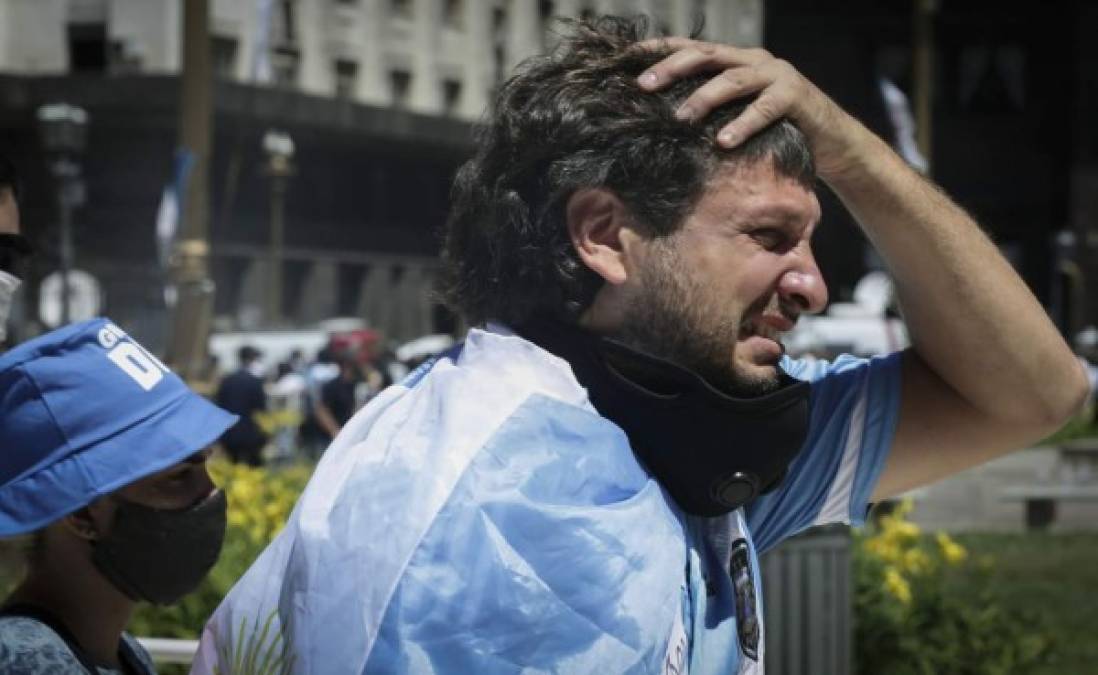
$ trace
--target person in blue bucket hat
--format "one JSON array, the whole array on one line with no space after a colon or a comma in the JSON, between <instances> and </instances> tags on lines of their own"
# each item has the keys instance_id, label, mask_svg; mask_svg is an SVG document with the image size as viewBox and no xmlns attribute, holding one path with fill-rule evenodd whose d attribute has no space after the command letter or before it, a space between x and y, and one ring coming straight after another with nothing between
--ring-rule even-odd
<instances>
[{"instance_id":1,"label":"person in blue bucket hat","mask_svg":"<svg viewBox=\"0 0 1098 675\"><path fill-rule=\"evenodd\" d=\"M171 604L196 587L219 557L226 524L226 496L213 485L205 467L211 445L237 418L192 392L177 376L109 319L99 318L65 327L32 340L0 356L0 537L27 537L27 576L0 607L0 673L153 673L150 655L124 629L137 602Z\"/></svg>"}]
</instances>

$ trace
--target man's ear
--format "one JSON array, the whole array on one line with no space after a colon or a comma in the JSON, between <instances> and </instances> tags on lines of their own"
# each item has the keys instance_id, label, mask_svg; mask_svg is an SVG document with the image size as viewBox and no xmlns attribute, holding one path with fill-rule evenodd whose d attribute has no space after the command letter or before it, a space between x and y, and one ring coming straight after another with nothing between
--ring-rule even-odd
<instances>
[{"instance_id":1,"label":"man's ear","mask_svg":"<svg viewBox=\"0 0 1098 675\"><path fill-rule=\"evenodd\" d=\"M62 519L62 523L68 531L79 538L91 541L98 540L102 534L100 527L97 522L106 519L105 513L93 514L93 509L96 509L97 501L81 508L74 512L69 514Z\"/></svg>"},{"instance_id":2,"label":"man's ear","mask_svg":"<svg viewBox=\"0 0 1098 675\"><path fill-rule=\"evenodd\" d=\"M628 275L628 268L622 234L630 225L630 216L623 202L611 191L601 188L583 188L573 193L566 204L565 213L570 239L581 260L609 284L618 285L624 283Z\"/></svg>"}]
</instances>

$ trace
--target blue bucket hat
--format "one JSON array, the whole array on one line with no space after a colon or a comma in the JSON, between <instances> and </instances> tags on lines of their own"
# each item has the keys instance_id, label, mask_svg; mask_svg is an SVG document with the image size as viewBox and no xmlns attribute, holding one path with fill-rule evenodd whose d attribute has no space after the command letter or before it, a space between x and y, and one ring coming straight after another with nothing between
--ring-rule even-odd
<instances>
[{"instance_id":1,"label":"blue bucket hat","mask_svg":"<svg viewBox=\"0 0 1098 675\"><path fill-rule=\"evenodd\" d=\"M0 356L0 537L34 531L118 489L178 463L216 441L238 419L191 391L183 381L108 319L99 318L65 327L33 339Z\"/></svg>"}]
</instances>

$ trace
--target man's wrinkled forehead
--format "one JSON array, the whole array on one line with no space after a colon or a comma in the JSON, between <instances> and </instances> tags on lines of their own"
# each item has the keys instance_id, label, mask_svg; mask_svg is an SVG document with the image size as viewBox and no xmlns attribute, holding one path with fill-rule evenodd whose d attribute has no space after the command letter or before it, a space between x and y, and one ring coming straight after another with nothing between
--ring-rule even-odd
<instances>
[{"instance_id":1,"label":"man's wrinkled forehead","mask_svg":"<svg viewBox=\"0 0 1098 675\"><path fill-rule=\"evenodd\" d=\"M722 162L711 174L706 183L703 199L718 207L722 206L758 220L789 221L814 227L820 221L821 209L814 185L806 185L802 180L782 173L770 157L757 159Z\"/></svg>"}]
</instances>

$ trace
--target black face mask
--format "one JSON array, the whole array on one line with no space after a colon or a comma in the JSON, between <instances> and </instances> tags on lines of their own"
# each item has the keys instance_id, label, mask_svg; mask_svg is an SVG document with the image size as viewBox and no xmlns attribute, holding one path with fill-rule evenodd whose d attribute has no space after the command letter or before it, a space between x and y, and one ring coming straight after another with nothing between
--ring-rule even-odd
<instances>
[{"instance_id":1,"label":"black face mask","mask_svg":"<svg viewBox=\"0 0 1098 675\"><path fill-rule=\"evenodd\" d=\"M809 385L781 373L781 384L775 392L755 398L735 398L718 391L697 374L665 360L640 352L621 343L562 323L536 322L521 327L517 332L570 363L577 380L587 389L594 408L624 430L636 455L686 513L702 516L719 516L736 509L779 485L807 437Z\"/></svg>"},{"instance_id":2,"label":"black face mask","mask_svg":"<svg viewBox=\"0 0 1098 675\"><path fill-rule=\"evenodd\" d=\"M128 501L120 500L110 532L94 545L93 560L100 572L127 596L136 601L142 600L158 604L171 604L196 588L218 559L225 533L227 501L224 492L218 491L194 506L176 510L161 510Z\"/></svg>"}]
</instances>

